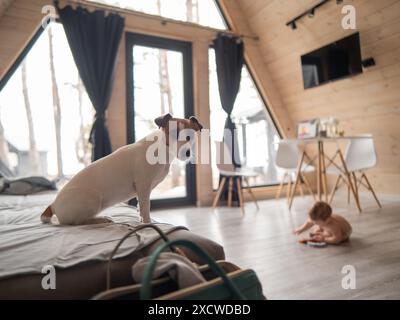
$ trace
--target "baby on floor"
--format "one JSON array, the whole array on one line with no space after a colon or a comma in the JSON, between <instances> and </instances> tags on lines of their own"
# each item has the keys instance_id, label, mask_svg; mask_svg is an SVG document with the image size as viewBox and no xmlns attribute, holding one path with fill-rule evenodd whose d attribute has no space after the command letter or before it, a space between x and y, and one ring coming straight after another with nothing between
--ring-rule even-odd
<instances>
[{"instance_id":1,"label":"baby on floor","mask_svg":"<svg viewBox=\"0 0 400 320\"><path fill-rule=\"evenodd\" d=\"M352 232L352 228L349 222L343 217L336 214L332 214L332 209L329 204L322 202L316 202L309 212L309 219L300 227L294 230L294 234L298 235L314 226L310 234L311 241L318 242L324 242L330 244L339 244L348 240Z\"/></svg>"}]
</instances>

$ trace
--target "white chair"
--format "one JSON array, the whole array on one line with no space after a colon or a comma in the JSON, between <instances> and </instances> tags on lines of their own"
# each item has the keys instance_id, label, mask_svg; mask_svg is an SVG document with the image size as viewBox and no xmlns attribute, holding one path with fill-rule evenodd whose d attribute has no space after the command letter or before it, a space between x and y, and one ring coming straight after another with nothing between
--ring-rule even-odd
<instances>
[{"instance_id":1,"label":"white chair","mask_svg":"<svg viewBox=\"0 0 400 320\"><path fill-rule=\"evenodd\" d=\"M278 168L284 172L281 182L276 194L276 199L279 198L284 187L285 181L287 178L287 189L286 193L287 201L289 201L292 191L294 195L296 190L292 190L292 183L294 180L297 170L298 164L300 160L301 154L297 144L285 141L280 141L278 144L278 149L276 155L275 163ZM306 172L310 172L314 171L314 167L310 165L303 164L300 174L301 181L298 185L302 196L304 195L303 189L301 183L304 183L311 194L315 197L311 187L307 179L303 173Z\"/></svg>"},{"instance_id":2,"label":"white chair","mask_svg":"<svg viewBox=\"0 0 400 320\"><path fill-rule=\"evenodd\" d=\"M377 163L377 158L372 134L359 135L359 139L355 138L350 140L345 152L345 161L348 172L351 174L353 181L357 197L359 198L359 188L362 186L366 187L373 195L379 207L382 207L364 171L371 168L375 167ZM350 188L340 169L335 167L329 167L326 173L336 174L337 178L331 193L329 203L331 203L334 195L339 186L341 180L348 186L348 203L350 199ZM357 172L360 175L357 177Z\"/></svg>"},{"instance_id":3,"label":"white chair","mask_svg":"<svg viewBox=\"0 0 400 320\"><path fill-rule=\"evenodd\" d=\"M251 177L255 177L259 174L250 169L242 168L235 168L235 167L232 161L231 153L227 146L224 142L220 142L216 141L216 151L217 165L219 172L221 176L221 180L216 194L211 207L215 209L221 196L223 190L225 185L226 181L228 181L228 206L230 207L232 203L232 197L233 185L235 181L237 190L239 203L242 210L244 210L243 191L241 184L243 180L248 187L244 190L248 191L258 210L259 208L256 198L247 179Z\"/></svg>"}]
</instances>

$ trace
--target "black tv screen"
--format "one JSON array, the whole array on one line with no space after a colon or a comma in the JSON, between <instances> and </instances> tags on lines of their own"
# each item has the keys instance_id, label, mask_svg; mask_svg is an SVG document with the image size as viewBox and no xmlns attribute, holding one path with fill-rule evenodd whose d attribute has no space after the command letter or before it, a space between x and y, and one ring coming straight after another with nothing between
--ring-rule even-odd
<instances>
[{"instance_id":1,"label":"black tv screen","mask_svg":"<svg viewBox=\"0 0 400 320\"><path fill-rule=\"evenodd\" d=\"M304 55L301 58L302 68L304 87L305 89L315 87L324 83L357 74L362 73L360 42L359 33L354 34L349 36Z\"/></svg>"}]
</instances>

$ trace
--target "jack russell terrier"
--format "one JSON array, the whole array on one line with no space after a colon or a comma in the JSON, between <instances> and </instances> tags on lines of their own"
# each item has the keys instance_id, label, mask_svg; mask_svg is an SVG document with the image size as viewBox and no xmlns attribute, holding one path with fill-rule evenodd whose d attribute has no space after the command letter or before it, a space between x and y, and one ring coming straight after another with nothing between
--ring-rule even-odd
<instances>
[{"instance_id":1,"label":"jack russell terrier","mask_svg":"<svg viewBox=\"0 0 400 320\"><path fill-rule=\"evenodd\" d=\"M194 116L187 119L173 118L169 113L154 120L159 129L137 142L120 148L111 154L94 162L75 175L61 190L54 201L41 215L41 222L50 224L53 214L57 217L60 224L75 225L111 222L108 218L95 217L101 211L118 203L137 197L142 222L150 223L150 193L168 174L172 159L176 157L180 158L181 151L189 142L179 140L179 135L183 130L194 133L204 128ZM162 139L160 145L164 147L166 159L165 163L150 163L148 157L148 150L158 139ZM176 148L170 148L173 143ZM192 140L190 148L194 145ZM191 150L186 148L186 152Z\"/></svg>"}]
</instances>

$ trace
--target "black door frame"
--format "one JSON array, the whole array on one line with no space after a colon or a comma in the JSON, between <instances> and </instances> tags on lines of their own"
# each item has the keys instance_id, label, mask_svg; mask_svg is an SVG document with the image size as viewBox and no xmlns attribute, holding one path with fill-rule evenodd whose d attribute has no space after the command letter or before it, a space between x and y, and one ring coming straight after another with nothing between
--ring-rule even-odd
<instances>
[{"instance_id":1,"label":"black door frame","mask_svg":"<svg viewBox=\"0 0 400 320\"><path fill-rule=\"evenodd\" d=\"M134 83L133 72L134 64L132 56L134 45L146 46L153 48L163 49L181 52L183 60L184 110L186 118L194 114L193 83L192 42L184 41L138 33L126 32L125 37L126 83L126 94L127 140L128 144L135 142L134 100ZM196 187L195 164L188 164L186 167L186 197L178 198L171 198L151 200L151 208L161 208L196 204Z\"/></svg>"}]
</instances>

